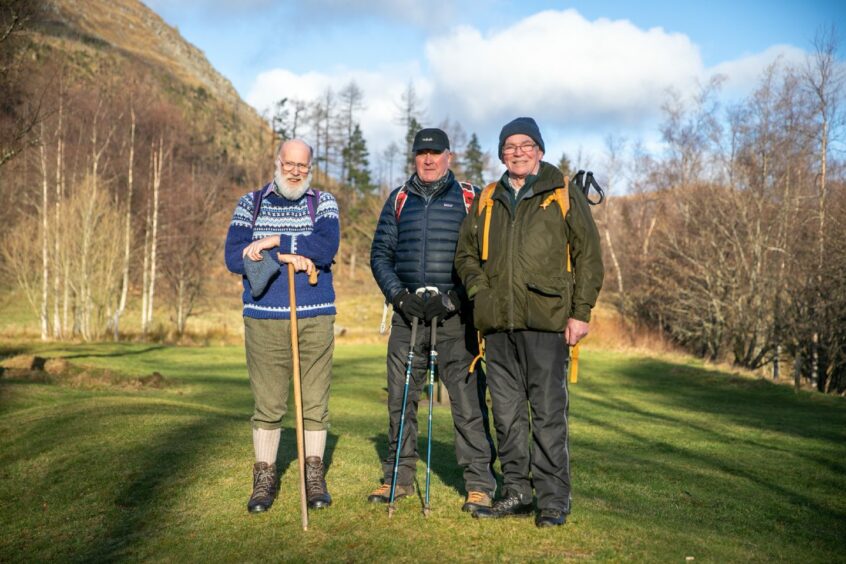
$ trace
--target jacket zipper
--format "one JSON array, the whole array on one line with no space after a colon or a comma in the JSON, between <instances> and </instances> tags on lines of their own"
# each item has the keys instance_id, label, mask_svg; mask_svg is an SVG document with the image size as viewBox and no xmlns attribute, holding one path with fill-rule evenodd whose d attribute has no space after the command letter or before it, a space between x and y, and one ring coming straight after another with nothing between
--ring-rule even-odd
<instances>
[{"instance_id":1,"label":"jacket zipper","mask_svg":"<svg viewBox=\"0 0 846 564\"><path fill-rule=\"evenodd\" d=\"M426 260L428 233L428 215L429 201L427 201L425 197L421 197L424 205L424 214L422 226L422 235L423 247L421 255L420 264L421 272L423 280L423 285L424 287L428 286L427 277Z\"/></svg>"},{"instance_id":2,"label":"jacket zipper","mask_svg":"<svg viewBox=\"0 0 846 564\"><path fill-rule=\"evenodd\" d=\"M509 281L509 291L508 316L509 332L513 332L514 328L514 252L513 254L517 212L516 206L510 218L511 222L508 247Z\"/></svg>"}]
</instances>

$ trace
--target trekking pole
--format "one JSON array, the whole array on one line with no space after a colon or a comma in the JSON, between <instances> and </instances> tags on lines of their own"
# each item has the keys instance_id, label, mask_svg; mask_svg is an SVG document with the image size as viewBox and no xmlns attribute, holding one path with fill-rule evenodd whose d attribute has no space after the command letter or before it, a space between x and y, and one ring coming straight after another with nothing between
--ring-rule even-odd
<instances>
[{"instance_id":1,"label":"trekking pole","mask_svg":"<svg viewBox=\"0 0 846 564\"><path fill-rule=\"evenodd\" d=\"M437 316L431 320L430 335L430 348L428 372L428 400L427 449L425 491L425 498L423 512L424 516L428 517L430 513L430 488L431 466L432 438L433 407L434 387L434 382L437 369L436 332L438 320ZM427 287L422 290L430 296L439 294L437 287ZM417 294L421 294L420 289Z\"/></svg>"},{"instance_id":2,"label":"trekking pole","mask_svg":"<svg viewBox=\"0 0 846 564\"><path fill-rule=\"evenodd\" d=\"M402 445L407 401L410 383L418 323L418 317L412 317L412 329L408 355L407 356L404 388L399 427L396 442L395 459L389 497L388 512L389 519L395 511L395 493L399 462Z\"/></svg>"},{"instance_id":3,"label":"trekking pole","mask_svg":"<svg viewBox=\"0 0 846 564\"><path fill-rule=\"evenodd\" d=\"M304 432L302 397L299 355L295 284L295 271L293 263L288 263L288 278L290 301L291 340L292 348L293 378L296 424L297 450L300 484L302 527L305 532L308 528L308 515L305 477Z\"/></svg>"}]
</instances>

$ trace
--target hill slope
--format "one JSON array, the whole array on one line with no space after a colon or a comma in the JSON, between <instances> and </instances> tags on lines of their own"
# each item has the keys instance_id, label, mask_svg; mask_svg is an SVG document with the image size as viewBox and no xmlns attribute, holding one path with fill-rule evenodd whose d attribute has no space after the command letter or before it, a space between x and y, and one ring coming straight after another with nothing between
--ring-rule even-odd
<instances>
[{"instance_id":1,"label":"hill slope","mask_svg":"<svg viewBox=\"0 0 846 564\"><path fill-rule=\"evenodd\" d=\"M142 73L148 72L157 79L157 87L163 95L186 111L194 122L211 122L217 134L214 143L230 154L245 151L257 151L270 140L271 134L267 125L254 109L241 100L231 83L214 69L200 50L185 40L176 29L168 25L154 12L137 0L49 0L45 5L44 16L36 29L35 39L46 50L45 57L63 57L67 65L78 73L95 75L105 68L108 78L123 81L129 89Z\"/></svg>"}]
</instances>

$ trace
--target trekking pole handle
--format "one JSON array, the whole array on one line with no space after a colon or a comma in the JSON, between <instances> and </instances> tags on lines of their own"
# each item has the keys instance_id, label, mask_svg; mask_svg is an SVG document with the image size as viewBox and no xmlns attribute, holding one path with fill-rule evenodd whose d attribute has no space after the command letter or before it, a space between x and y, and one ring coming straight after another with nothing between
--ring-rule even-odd
<instances>
[{"instance_id":1,"label":"trekking pole handle","mask_svg":"<svg viewBox=\"0 0 846 564\"><path fill-rule=\"evenodd\" d=\"M419 296L423 297L422 296L428 293L431 294L435 294L435 295L440 293L437 287L433 286L424 286L426 287L421 287L417 289L415 293Z\"/></svg>"}]
</instances>

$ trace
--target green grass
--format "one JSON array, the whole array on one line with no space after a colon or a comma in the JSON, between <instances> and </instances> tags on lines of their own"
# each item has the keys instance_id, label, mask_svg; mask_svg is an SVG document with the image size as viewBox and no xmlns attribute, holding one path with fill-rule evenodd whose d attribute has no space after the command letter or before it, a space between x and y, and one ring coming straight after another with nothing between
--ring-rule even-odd
<instances>
[{"instance_id":1,"label":"green grass","mask_svg":"<svg viewBox=\"0 0 846 564\"><path fill-rule=\"evenodd\" d=\"M26 352L65 357L78 364L140 376L159 370L171 384L165 388L135 391L114 387L86 388L0 379L0 561L101 561L105 560L202 561L555 561L563 559L681 562L692 556L696 562L796 561L841 562L846 552L846 405L842 400L710 371L695 363L684 364L594 350L583 351L580 383L571 387L571 441L574 506L567 526L554 530L537 530L530 520L477 521L459 511L464 496L460 470L455 467L449 410L435 409L432 516L423 519L419 499L403 499L391 521L383 508L367 504L364 497L378 483L386 430L383 345L342 345L337 348L332 392L328 482L335 503L329 510L311 513L309 531L301 531L292 420L287 420L279 461L283 470L280 498L268 514L253 516L246 513L252 455L249 422L252 402L241 347L182 348L140 344L63 346L25 343L0 347L0 353Z\"/></svg>"}]
</instances>

